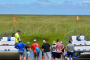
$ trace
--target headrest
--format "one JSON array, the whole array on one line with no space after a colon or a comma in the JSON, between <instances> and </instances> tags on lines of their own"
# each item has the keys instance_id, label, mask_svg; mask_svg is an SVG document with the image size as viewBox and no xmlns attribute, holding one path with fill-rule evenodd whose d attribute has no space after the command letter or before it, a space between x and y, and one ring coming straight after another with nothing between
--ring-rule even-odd
<instances>
[{"instance_id":1,"label":"headrest","mask_svg":"<svg viewBox=\"0 0 90 60\"><path fill-rule=\"evenodd\" d=\"M71 36L71 40L73 41L77 41L77 36Z\"/></svg>"}]
</instances>

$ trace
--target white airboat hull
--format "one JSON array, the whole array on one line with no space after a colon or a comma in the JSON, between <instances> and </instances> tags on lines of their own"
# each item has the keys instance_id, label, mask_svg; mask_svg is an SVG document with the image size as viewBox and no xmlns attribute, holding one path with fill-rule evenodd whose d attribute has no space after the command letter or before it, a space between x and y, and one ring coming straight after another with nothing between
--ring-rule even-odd
<instances>
[{"instance_id":1,"label":"white airboat hull","mask_svg":"<svg viewBox=\"0 0 90 60\"><path fill-rule=\"evenodd\" d=\"M2 59L11 59L14 60L14 59L18 60L19 59L19 53L18 53L18 49L15 48L15 37L9 37L9 39L8 39L8 37L2 37L1 41L0 41L0 60L2 60ZM9 40L9 41L8 40Z\"/></svg>"}]
</instances>

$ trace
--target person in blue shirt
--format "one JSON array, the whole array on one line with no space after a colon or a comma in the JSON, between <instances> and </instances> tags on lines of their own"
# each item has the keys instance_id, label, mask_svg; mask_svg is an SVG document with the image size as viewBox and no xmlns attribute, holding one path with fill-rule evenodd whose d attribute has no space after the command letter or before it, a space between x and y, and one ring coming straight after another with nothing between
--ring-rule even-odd
<instances>
[{"instance_id":1,"label":"person in blue shirt","mask_svg":"<svg viewBox=\"0 0 90 60\"><path fill-rule=\"evenodd\" d=\"M24 51L24 47L26 47L26 45L25 44L20 41L22 40L19 40L19 43L14 46L16 47L14 48L19 49L20 60L22 60L22 57L24 57L24 60L26 60Z\"/></svg>"}]
</instances>

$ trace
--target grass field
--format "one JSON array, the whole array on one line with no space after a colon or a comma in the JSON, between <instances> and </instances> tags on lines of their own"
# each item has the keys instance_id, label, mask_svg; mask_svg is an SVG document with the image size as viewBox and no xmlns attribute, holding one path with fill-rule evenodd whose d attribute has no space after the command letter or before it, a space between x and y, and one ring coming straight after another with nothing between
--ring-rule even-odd
<instances>
[{"instance_id":1,"label":"grass field","mask_svg":"<svg viewBox=\"0 0 90 60\"><path fill-rule=\"evenodd\" d=\"M1 33L5 31L11 30L17 32L15 31L19 30L21 31L20 35L23 42L25 43L29 41L30 41L32 45L34 39L36 39L39 44L42 45L42 40L45 39L48 43L52 44L52 41L57 39L61 39L59 40L62 41L64 37L64 35L68 33L70 31L78 30L79 31L83 32L87 38L87 40L90 40L90 36L89 38L90 34L90 16L86 15L86 16L83 15L82 17L80 14L79 19L80 20L76 20L76 17L78 16L74 15L0 15L0 33ZM13 22L13 17L16 17L17 19L16 23L14 20Z\"/></svg>"}]
</instances>

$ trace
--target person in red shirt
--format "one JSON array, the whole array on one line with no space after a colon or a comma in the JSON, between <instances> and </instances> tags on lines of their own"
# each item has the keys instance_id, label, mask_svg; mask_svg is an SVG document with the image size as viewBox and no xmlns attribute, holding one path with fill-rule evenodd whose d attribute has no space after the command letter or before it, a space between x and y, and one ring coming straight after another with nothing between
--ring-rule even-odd
<instances>
[{"instance_id":1,"label":"person in red shirt","mask_svg":"<svg viewBox=\"0 0 90 60\"><path fill-rule=\"evenodd\" d=\"M34 55L34 60L36 60L36 56L37 58L37 60L39 60L39 53L37 53L35 47L36 49L37 44L39 48L40 47L39 44L36 43L36 40L34 40L34 44L33 42L32 47Z\"/></svg>"}]
</instances>

